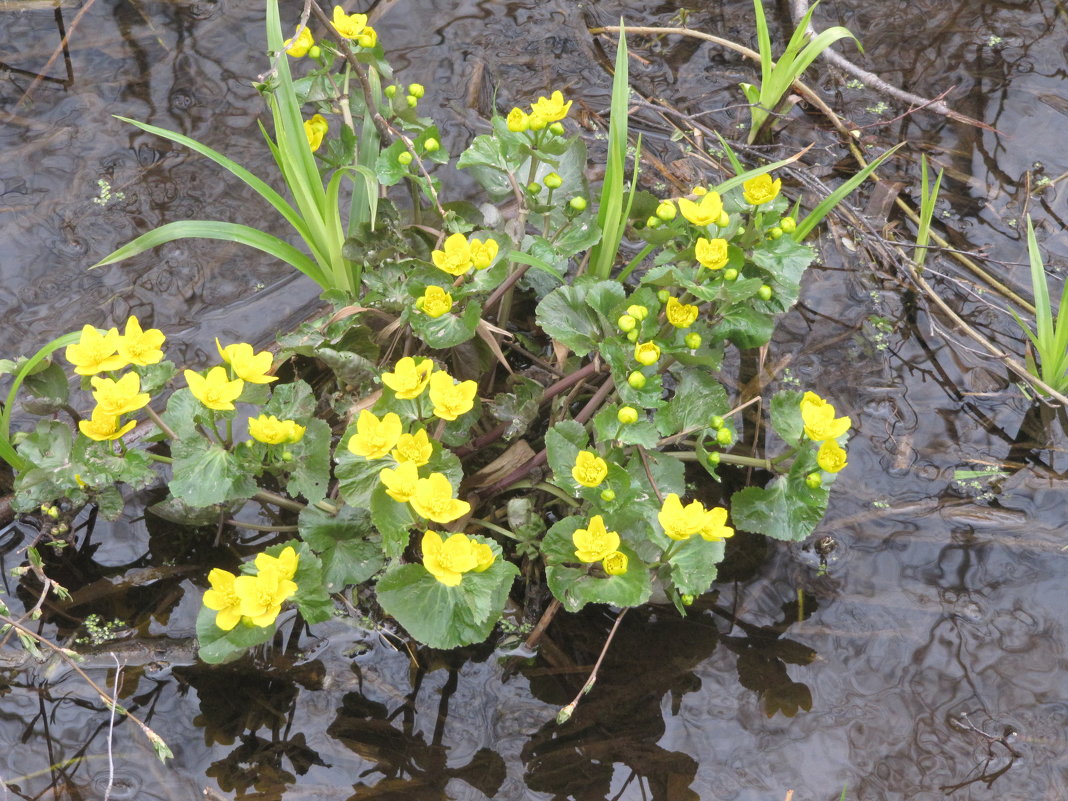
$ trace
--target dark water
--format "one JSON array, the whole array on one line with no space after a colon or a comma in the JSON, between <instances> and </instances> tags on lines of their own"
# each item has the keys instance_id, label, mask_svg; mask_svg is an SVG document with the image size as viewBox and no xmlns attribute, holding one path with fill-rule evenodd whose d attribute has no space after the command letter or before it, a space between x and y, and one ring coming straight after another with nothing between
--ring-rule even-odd
<instances>
[{"instance_id":1,"label":"dark water","mask_svg":"<svg viewBox=\"0 0 1068 801\"><path fill-rule=\"evenodd\" d=\"M666 609L629 612L593 691L565 727L552 720L583 684L613 620L603 609L555 621L536 660L516 665L490 649L410 654L395 637L338 620L265 669L198 667L183 640L152 651L117 645L126 668L119 696L165 738L177 757L164 768L129 722L114 729L115 799L276 799L776 799L793 790L797 799L887 799L1062 799L1068 794L1066 650L1064 416L1036 412L997 364L977 353L838 236L828 236L823 268L810 273L800 305L784 322L769 356L777 386L794 380L831 398L859 424L820 533L838 542L824 576L814 555L798 546L736 539L716 593L700 600L685 621ZM257 170L269 162L254 123L261 104L248 84L263 64L261 10L255 3L136 3L95 0L70 36L71 86L44 80L21 99L60 41L52 8L2 9L0 93L0 232L3 250L1 354L17 353L85 322L107 325L134 313L171 334L175 361L199 362L217 335L264 339L310 308L316 289L255 253L210 243L174 243L151 257L87 273L85 267L137 233L163 222L192 216L260 223L265 211L198 159L112 119L115 113L182 130ZM866 45L859 62L906 89L931 97L955 85L951 104L999 129L983 132L923 112L884 124L906 111L822 67L809 77L877 150L903 138L914 144L892 169L912 188L919 151L948 171L938 215L959 232L958 246L988 250L999 278L1026 288L1021 226L1026 212L1035 219L1051 273L1062 272L1068 252L1063 231L1068 17L1061 2L825 1L816 25L847 24ZM483 126L477 109L494 90L503 109L560 86L597 112L606 108L609 83L600 43L584 33L590 20L667 25L683 5L543 2L424 2L381 3L376 25L402 80L427 84L427 104L454 152ZM4 673L0 701L0 798L102 798L107 781L108 714L75 674L49 666ZM141 635L190 637L201 591L183 570L219 557L200 537L167 529L150 518L98 529L60 578L75 587L103 576L82 604L51 616L44 632L70 634L88 612L138 623ZM737 105L744 64L706 45L670 38L660 43L632 41L634 84L691 112ZM952 278L960 269L935 259L932 277L973 323L1019 353L1012 320ZM689 25L752 44L751 6L736 2L690 11ZM782 136L789 143L817 142L809 160L826 174L842 153L819 119L796 110ZM7 571L21 561L11 532L0 544L8 598L16 591ZM956 471L1005 465L1002 482L955 480ZM89 674L110 687L112 659L104 651L87 662ZM109 585L131 565L151 571L138 588ZM125 197L95 204L101 177ZM724 128L745 119L737 108L710 116ZM66 76L62 54L46 75ZM66 30L80 9L63 8Z\"/></svg>"}]
</instances>

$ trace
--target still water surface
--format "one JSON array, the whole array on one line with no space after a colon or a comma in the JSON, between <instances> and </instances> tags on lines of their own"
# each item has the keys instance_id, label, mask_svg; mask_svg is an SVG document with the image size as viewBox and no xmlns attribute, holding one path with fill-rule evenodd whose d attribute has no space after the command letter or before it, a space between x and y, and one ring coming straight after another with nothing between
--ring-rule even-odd
<instances>
[{"instance_id":1,"label":"still water surface","mask_svg":"<svg viewBox=\"0 0 1068 801\"><path fill-rule=\"evenodd\" d=\"M196 665L184 640L150 655L131 648L120 696L164 737L177 757L165 769L127 723L115 729L116 799L444 799L777 799L794 789L796 798L910 799L1060 799L1068 795L1065 552L1064 414L1040 416L994 363L962 346L893 282L884 281L837 237L828 237L823 268L810 273L799 308L785 319L767 361L780 367L776 380L818 390L859 424L821 533L838 542L824 576L813 554L796 546L735 538L716 593L700 600L685 621L669 610L643 609L627 615L596 686L566 726L552 720L583 683L613 620L604 609L555 622L536 661L516 667L490 649L410 655L391 640L342 621L271 670ZM261 8L250 2L155 3L97 0L60 9L70 40L70 85L62 55L44 69L61 37L51 7L1 7L0 81L0 238L2 254L0 353L14 355L86 322L107 326L133 313L171 335L173 360L198 365L210 356L215 335L264 341L313 308L316 288L256 253L213 243L175 243L131 263L87 272L87 266L139 232L184 217L262 223L267 211L199 159L113 119L116 113L182 131L261 171L269 164L254 123L261 106L249 83L263 66ZM962 234L956 244L1008 262L995 268L1011 285L1027 287L1020 220L1031 213L1055 275L1066 263L1063 132L1068 114L1066 11L1060 2L827 2L817 11L817 26L844 23L864 41L862 64L902 87L930 97L954 86L951 104L999 129L980 132L923 112L892 121L905 111L822 67L809 77L877 149L906 138L915 146L894 168L911 188L919 151L948 170L939 216ZM376 25L402 80L427 84L425 106L440 123L453 153L485 126L480 113L495 90L502 109L559 86L597 112L606 108L610 79L589 23L671 24L682 3L397 2L379 4ZM107 714L71 673L44 668L3 674L0 708L0 798L102 798L107 780ZM69 612L137 622L143 635L190 637L201 591L182 568L211 563L211 548L145 517L97 531L72 562L71 586L137 566L157 570L144 587L109 591ZM722 108L710 118L725 128L742 120L736 83L751 75L744 64L708 46L671 38L632 43L634 85L691 113ZM689 26L753 44L748 1L690 9ZM781 137L792 144L817 143L811 161L828 174L840 153L821 121L796 111ZM1019 351L1010 319L943 282L971 321ZM1007 463L1001 483L955 481L955 471ZM114 679L103 653L88 663L99 682ZM2 565L10 597L19 553L9 550ZM58 617L53 622L69 633L78 620ZM776 42L788 23L775 16Z\"/></svg>"}]
</instances>

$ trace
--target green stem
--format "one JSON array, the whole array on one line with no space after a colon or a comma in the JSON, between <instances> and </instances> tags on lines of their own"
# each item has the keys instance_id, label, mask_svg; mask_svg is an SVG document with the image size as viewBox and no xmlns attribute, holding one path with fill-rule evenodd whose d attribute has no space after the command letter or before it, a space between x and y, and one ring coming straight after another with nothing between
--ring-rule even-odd
<instances>
[{"instance_id":1,"label":"green stem","mask_svg":"<svg viewBox=\"0 0 1068 801\"><path fill-rule=\"evenodd\" d=\"M749 457L727 453L719 453L720 462L742 466L760 468L774 473L774 461L763 458ZM695 451L663 451L664 454L683 461L697 461L701 459Z\"/></svg>"},{"instance_id":2,"label":"green stem","mask_svg":"<svg viewBox=\"0 0 1068 801\"><path fill-rule=\"evenodd\" d=\"M145 454L150 460L166 464L173 464L174 458L155 454L149 451L145 451Z\"/></svg>"},{"instance_id":3,"label":"green stem","mask_svg":"<svg viewBox=\"0 0 1068 801\"><path fill-rule=\"evenodd\" d=\"M470 518L470 522L488 529L508 538L514 540L518 540L515 534L506 529L481 518Z\"/></svg>"},{"instance_id":4,"label":"green stem","mask_svg":"<svg viewBox=\"0 0 1068 801\"><path fill-rule=\"evenodd\" d=\"M622 283L639 264L655 249L656 245L648 242L643 248L626 266L618 276L616 280Z\"/></svg>"},{"instance_id":5,"label":"green stem","mask_svg":"<svg viewBox=\"0 0 1068 801\"><path fill-rule=\"evenodd\" d=\"M577 500L563 490L553 485L546 482L535 482L527 480L523 480L509 486L510 489L536 489L544 491L558 498L574 508L580 505Z\"/></svg>"}]
</instances>

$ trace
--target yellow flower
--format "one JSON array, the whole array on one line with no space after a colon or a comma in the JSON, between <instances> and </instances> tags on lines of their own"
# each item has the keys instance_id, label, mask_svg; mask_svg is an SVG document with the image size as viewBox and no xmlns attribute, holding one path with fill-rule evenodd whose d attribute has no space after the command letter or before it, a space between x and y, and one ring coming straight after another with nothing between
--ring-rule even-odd
<instances>
[{"instance_id":1,"label":"yellow flower","mask_svg":"<svg viewBox=\"0 0 1068 801\"><path fill-rule=\"evenodd\" d=\"M487 268L492 264L498 253L499 247L497 242L491 238L484 242L472 237L470 244L472 265L478 270Z\"/></svg>"},{"instance_id":2,"label":"yellow flower","mask_svg":"<svg viewBox=\"0 0 1068 801\"><path fill-rule=\"evenodd\" d=\"M544 129L548 123L544 117L540 114L533 111L527 118L529 130L536 131Z\"/></svg>"},{"instance_id":3,"label":"yellow flower","mask_svg":"<svg viewBox=\"0 0 1068 801\"><path fill-rule=\"evenodd\" d=\"M434 362L428 358L420 359L418 364L414 358L405 356L396 363L393 373L387 372L383 373L381 377L383 383L393 391L398 399L413 399L419 396L427 386L434 368Z\"/></svg>"},{"instance_id":4,"label":"yellow flower","mask_svg":"<svg viewBox=\"0 0 1068 801\"><path fill-rule=\"evenodd\" d=\"M436 472L418 480L414 493L409 502L415 511L421 516L438 523L448 523L470 512L470 503L453 497L453 490L448 478L442 473Z\"/></svg>"},{"instance_id":5,"label":"yellow flower","mask_svg":"<svg viewBox=\"0 0 1068 801\"><path fill-rule=\"evenodd\" d=\"M512 132L523 132L527 130L529 125L528 115L518 107L514 107L509 113L506 120L508 130Z\"/></svg>"},{"instance_id":6,"label":"yellow flower","mask_svg":"<svg viewBox=\"0 0 1068 801\"><path fill-rule=\"evenodd\" d=\"M748 180L743 183L743 194L745 201L753 205L760 205L774 200L779 194L781 187L781 179L772 180L770 175L764 174Z\"/></svg>"},{"instance_id":7,"label":"yellow flower","mask_svg":"<svg viewBox=\"0 0 1068 801\"><path fill-rule=\"evenodd\" d=\"M243 575L236 578L233 584L233 591L240 600L240 612L243 617L247 617L256 626L265 627L273 624L281 609L281 604L297 591L297 584L290 579L283 578L276 570L269 570L255 575Z\"/></svg>"},{"instance_id":8,"label":"yellow flower","mask_svg":"<svg viewBox=\"0 0 1068 801\"><path fill-rule=\"evenodd\" d=\"M442 250L433 250L431 255L434 265L446 273L456 276L461 276L473 266L472 261L471 247L464 234L456 233L449 236L445 241Z\"/></svg>"},{"instance_id":9,"label":"yellow flower","mask_svg":"<svg viewBox=\"0 0 1068 801\"><path fill-rule=\"evenodd\" d=\"M419 479L418 474L418 469L414 461L406 461L398 464L395 469L384 468L379 472L379 476L386 489L386 493L397 502L406 503L412 499Z\"/></svg>"},{"instance_id":10,"label":"yellow flower","mask_svg":"<svg viewBox=\"0 0 1068 801\"><path fill-rule=\"evenodd\" d=\"M247 343L237 343L223 347L216 337L217 348L223 361L229 364L234 374L242 380L257 384L264 384L278 380L276 376L267 375L273 364L273 355L268 351L254 353L252 346Z\"/></svg>"},{"instance_id":11,"label":"yellow flower","mask_svg":"<svg viewBox=\"0 0 1068 801\"><path fill-rule=\"evenodd\" d=\"M333 10L333 24L335 28L341 36L347 39L355 39L362 33L366 26L367 20L367 15L356 13L350 15L345 13L343 9L339 6L335 6Z\"/></svg>"},{"instance_id":12,"label":"yellow flower","mask_svg":"<svg viewBox=\"0 0 1068 801\"><path fill-rule=\"evenodd\" d=\"M620 543L620 537L616 531L606 531L602 515L594 515L590 520L586 529L577 529L572 536L573 543L576 547L575 555L578 560L585 563L591 563L601 561L610 554L618 550Z\"/></svg>"},{"instance_id":13,"label":"yellow flower","mask_svg":"<svg viewBox=\"0 0 1068 801\"><path fill-rule=\"evenodd\" d=\"M398 440L396 447L392 452L393 458L399 463L410 462L419 467L428 463L434 450L425 429L420 429L413 434L402 434Z\"/></svg>"},{"instance_id":14,"label":"yellow flower","mask_svg":"<svg viewBox=\"0 0 1068 801\"><path fill-rule=\"evenodd\" d=\"M437 318L451 311L453 304L452 296L442 288L435 285L426 286L424 293L416 302L416 306L431 318Z\"/></svg>"},{"instance_id":15,"label":"yellow flower","mask_svg":"<svg viewBox=\"0 0 1068 801\"><path fill-rule=\"evenodd\" d=\"M842 448L838 444L834 439L827 439L821 443L817 453L817 462L820 468L825 471L831 473L836 473L843 469L847 464L847 452Z\"/></svg>"},{"instance_id":16,"label":"yellow flower","mask_svg":"<svg viewBox=\"0 0 1068 801\"><path fill-rule=\"evenodd\" d=\"M684 304L674 297L669 297L666 306L665 313L667 321L673 326L681 329L690 327L695 321L698 315L698 307L695 305Z\"/></svg>"},{"instance_id":17,"label":"yellow flower","mask_svg":"<svg viewBox=\"0 0 1068 801\"><path fill-rule=\"evenodd\" d=\"M402 432L402 424L398 414L391 412L386 414L381 419L365 408L357 419L356 432L350 438L347 445L349 451L355 455L371 460L382 458L396 445Z\"/></svg>"},{"instance_id":18,"label":"yellow flower","mask_svg":"<svg viewBox=\"0 0 1068 801\"><path fill-rule=\"evenodd\" d=\"M694 225L704 227L716 222L719 218L723 210L722 200L717 192L712 191L703 195L697 203L686 198L680 198L679 203L679 210L685 219Z\"/></svg>"},{"instance_id":19,"label":"yellow flower","mask_svg":"<svg viewBox=\"0 0 1068 801\"><path fill-rule=\"evenodd\" d=\"M303 123L304 128L309 146L312 152L316 152L320 147L323 139L328 130L329 126L327 121L321 114L315 114L313 117Z\"/></svg>"},{"instance_id":20,"label":"yellow flower","mask_svg":"<svg viewBox=\"0 0 1068 801\"><path fill-rule=\"evenodd\" d=\"M720 541L734 535L734 529L725 525L727 517L727 510L722 507L715 507L704 512L702 525L698 533L707 541Z\"/></svg>"},{"instance_id":21,"label":"yellow flower","mask_svg":"<svg viewBox=\"0 0 1068 801\"><path fill-rule=\"evenodd\" d=\"M222 569L216 568L209 571L208 578L212 588L204 592L203 605L209 609L217 612L215 624L218 628L224 631L230 631L235 627L242 617L240 610L241 600L235 590L236 575Z\"/></svg>"},{"instance_id":22,"label":"yellow flower","mask_svg":"<svg viewBox=\"0 0 1068 801\"><path fill-rule=\"evenodd\" d=\"M433 413L440 419L451 421L472 409L477 391L477 383L471 380L464 381L454 385L452 376L443 371L438 371L431 376L429 384L430 389L429 396L433 406Z\"/></svg>"},{"instance_id":23,"label":"yellow flower","mask_svg":"<svg viewBox=\"0 0 1068 801\"><path fill-rule=\"evenodd\" d=\"M461 582L463 574L469 572L482 572L491 566L495 558L490 546L476 541L461 533L453 534L443 541L441 535L432 531L427 531L422 538L423 565L430 574L441 583L451 587L458 586Z\"/></svg>"},{"instance_id":24,"label":"yellow flower","mask_svg":"<svg viewBox=\"0 0 1068 801\"><path fill-rule=\"evenodd\" d=\"M660 347L651 341L650 342L636 343L634 351L634 358L641 364L647 366L654 364L660 357Z\"/></svg>"},{"instance_id":25,"label":"yellow flower","mask_svg":"<svg viewBox=\"0 0 1068 801\"><path fill-rule=\"evenodd\" d=\"M120 338L116 328L112 328L103 334L96 328L88 324L83 327L79 342L67 346L65 350L65 358L75 366L75 373L79 375L90 376L98 373L121 369L127 364L126 360L117 353Z\"/></svg>"},{"instance_id":26,"label":"yellow flower","mask_svg":"<svg viewBox=\"0 0 1068 801\"><path fill-rule=\"evenodd\" d=\"M281 579L291 579L295 576L299 560L299 556L292 546L288 546L279 553L278 557L273 557L265 553L258 554L255 559L255 565L259 573L263 574L273 570Z\"/></svg>"},{"instance_id":27,"label":"yellow flower","mask_svg":"<svg viewBox=\"0 0 1068 801\"><path fill-rule=\"evenodd\" d=\"M532 113L538 115L545 123L549 123L564 119L568 113L573 101L564 102L562 93L558 90L553 92L549 98L540 97L531 105Z\"/></svg>"},{"instance_id":28,"label":"yellow flower","mask_svg":"<svg viewBox=\"0 0 1068 801\"><path fill-rule=\"evenodd\" d=\"M244 381L240 379L229 380L226 370L220 366L216 366L209 371L205 377L191 370L185 370L184 374L190 390L196 399L206 407L214 410L223 411L234 410L234 402L243 392Z\"/></svg>"},{"instance_id":29,"label":"yellow flower","mask_svg":"<svg viewBox=\"0 0 1068 801\"><path fill-rule=\"evenodd\" d=\"M832 405L813 392L809 391L805 393L800 403L800 408L806 436L813 441L822 441L832 439L836 439L847 432L851 425L851 419L847 416L835 419L835 409Z\"/></svg>"},{"instance_id":30,"label":"yellow flower","mask_svg":"<svg viewBox=\"0 0 1068 801\"><path fill-rule=\"evenodd\" d=\"M129 364L140 366L146 366L160 362L164 356L161 346L165 340L165 336L159 329L150 329L143 332L136 316L130 316L126 324L124 335L118 338L118 354Z\"/></svg>"},{"instance_id":31,"label":"yellow flower","mask_svg":"<svg viewBox=\"0 0 1068 801\"><path fill-rule=\"evenodd\" d=\"M698 237L695 247L695 256L699 263L704 267L713 271L722 269L728 263L729 257L727 240L720 238L709 240L703 237Z\"/></svg>"},{"instance_id":32,"label":"yellow flower","mask_svg":"<svg viewBox=\"0 0 1068 801\"><path fill-rule=\"evenodd\" d=\"M572 469L572 475L576 482L585 487L597 487L607 478L608 468L607 464L603 458L589 451L581 450L577 455L575 464Z\"/></svg>"},{"instance_id":33,"label":"yellow flower","mask_svg":"<svg viewBox=\"0 0 1068 801\"><path fill-rule=\"evenodd\" d=\"M248 419L249 432L253 439L268 445L273 445L285 443L294 443L302 439L306 429L292 420L280 420L272 415L261 414L257 417Z\"/></svg>"},{"instance_id":34,"label":"yellow flower","mask_svg":"<svg viewBox=\"0 0 1068 801\"><path fill-rule=\"evenodd\" d=\"M368 25L363 30L356 38L359 46L367 49L371 49L377 44L378 38L377 33L374 28Z\"/></svg>"},{"instance_id":35,"label":"yellow flower","mask_svg":"<svg viewBox=\"0 0 1068 801\"><path fill-rule=\"evenodd\" d=\"M95 441L108 441L117 439L135 427L136 421L128 421L122 428L118 428L118 417L102 411L100 407L93 409L91 420L81 420L78 424L79 430L87 437Z\"/></svg>"},{"instance_id":36,"label":"yellow flower","mask_svg":"<svg viewBox=\"0 0 1068 801\"><path fill-rule=\"evenodd\" d=\"M602 561L602 568L606 574L612 576L625 574L627 572L629 560L625 553L614 551L605 556Z\"/></svg>"},{"instance_id":37,"label":"yellow flower","mask_svg":"<svg viewBox=\"0 0 1068 801\"><path fill-rule=\"evenodd\" d=\"M668 537L675 540L685 540L704 529L706 522L706 511L699 501L693 501L684 508L678 495L672 492L666 498L658 515L658 519Z\"/></svg>"},{"instance_id":38,"label":"yellow flower","mask_svg":"<svg viewBox=\"0 0 1068 801\"><path fill-rule=\"evenodd\" d=\"M305 26L300 32L295 39L289 39L284 42L283 45L289 55L295 57L305 57L314 43L314 38L309 28Z\"/></svg>"},{"instance_id":39,"label":"yellow flower","mask_svg":"<svg viewBox=\"0 0 1068 801\"><path fill-rule=\"evenodd\" d=\"M93 396L102 415L108 415L116 417L142 408L148 404L150 397L147 393L140 393L140 376L135 373L126 373L117 382L111 379L93 376L90 381L94 389Z\"/></svg>"}]
</instances>

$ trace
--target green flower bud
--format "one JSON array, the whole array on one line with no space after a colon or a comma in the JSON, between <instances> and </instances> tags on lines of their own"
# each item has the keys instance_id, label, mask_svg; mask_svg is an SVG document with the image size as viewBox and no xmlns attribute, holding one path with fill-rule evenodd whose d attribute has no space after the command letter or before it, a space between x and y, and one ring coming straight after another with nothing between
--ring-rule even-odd
<instances>
[{"instance_id":1,"label":"green flower bud","mask_svg":"<svg viewBox=\"0 0 1068 801\"><path fill-rule=\"evenodd\" d=\"M822 487L822 477L819 472L812 472L807 475L805 479L806 485L811 489L818 489Z\"/></svg>"},{"instance_id":2,"label":"green flower bud","mask_svg":"<svg viewBox=\"0 0 1068 801\"><path fill-rule=\"evenodd\" d=\"M628 375L628 384L635 389L642 389L645 385L647 380L645 376L641 371L635 370Z\"/></svg>"},{"instance_id":3,"label":"green flower bud","mask_svg":"<svg viewBox=\"0 0 1068 801\"><path fill-rule=\"evenodd\" d=\"M779 225L784 233L793 233L796 228L796 221L791 217L785 217L780 220Z\"/></svg>"},{"instance_id":4,"label":"green flower bud","mask_svg":"<svg viewBox=\"0 0 1068 801\"><path fill-rule=\"evenodd\" d=\"M667 222L672 220L676 217L677 211L673 203L669 201L662 201L656 209L655 216L661 220Z\"/></svg>"},{"instance_id":5,"label":"green flower bud","mask_svg":"<svg viewBox=\"0 0 1068 801\"><path fill-rule=\"evenodd\" d=\"M627 314L629 314L638 320L644 320L648 315L649 311L647 307L643 305L632 304L627 309Z\"/></svg>"},{"instance_id":6,"label":"green flower bud","mask_svg":"<svg viewBox=\"0 0 1068 801\"><path fill-rule=\"evenodd\" d=\"M736 280L739 274L737 269L733 268L729 268L723 271L723 279L728 282L732 282Z\"/></svg>"},{"instance_id":7,"label":"green flower bud","mask_svg":"<svg viewBox=\"0 0 1068 801\"><path fill-rule=\"evenodd\" d=\"M440 145L439 141L435 138L427 138L423 144L425 150L429 153L435 152L440 149Z\"/></svg>"},{"instance_id":8,"label":"green flower bud","mask_svg":"<svg viewBox=\"0 0 1068 801\"><path fill-rule=\"evenodd\" d=\"M576 211L580 212L585 210L587 207L587 199L581 196L572 197L569 203L570 207Z\"/></svg>"},{"instance_id":9,"label":"green flower bud","mask_svg":"<svg viewBox=\"0 0 1068 801\"><path fill-rule=\"evenodd\" d=\"M730 222L730 218L726 211L722 211L717 221L717 226L720 228L726 228Z\"/></svg>"},{"instance_id":10,"label":"green flower bud","mask_svg":"<svg viewBox=\"0 0 1068 801\"><path fill-rule=\"evenodd\" d=\"M606 502L611 502L615 500L616 496L615 491L609 488L602 491L600 494L601 499Z\"/></svg>"},{"instance_id":11,"label":"green flower bud","mask_svg":"<svg viewBox=\"0 0 1068 801\"><path fill-rule=\"evenodd\" d=\"M632 342L636 342L638 337L638 333L637 328L628 332L627 333L627 337L628 341Z\"/></svg>"},{"instance_id":12,"label":"green flower bud","mask_svg":"<svg viewBox=\"0 0 1068 801\"><path fill-rule=\"evenodd\" d=\"M565 128L561 122L553 122L549 127L549 131L553 134L557 136L562 136L565 132Z\"/></svg>"},{"instance_id":13,"label":"green flower bud","mask_svg":"<svg viewBox=\"0 0 1068 801\"><path fill-rule=\"evenodd\" d=\"M650 216L646 222L646 227L656 229L661 224L661 220L655 216Z\"/></svg>"},{"instance_id":14,"label":"green flower bud","mask_svg":"<svg viewBox=\"0 0 1068 801\"><path fill-rule=\"evenodd\" d=\"M724 418L718 415L716 415L711 418L709 425L714 429L718 431L718 430L722 429L725 423Z\"/></svg>"},{"instance_id":15,"label":"green flower bud","mask_svg":"<svg viewBox=\"0 0 1068 801\"><path fill-rule=\"evenodd\" d=\"M409 165L413 159L413 155L408 151L402 151L398 154L397 159L398 163L404 166Z\"/></svg>"},{"instance_id":16,"label":"green flower bud","mask_svg":"<svg viewBox=\"0 0 1068 801\"><path fill-rule=\"evenodd\" d=\"M50 518L57 519L60 515L60 510L57 506L53 505L49 507L42 507L42 509Z\"/></svg>"},{"instance_id":17,"label":"green flower bud","mask_svg":"<svg viewBox=\"0 0 1068 801\"><path fill-rule=\"evenodd\" d=\"M680 598L682 605L688 607L692 605L695 600L695 596L691 594L681 594Z\"/></svg>"},{"instance_id":18,"label":"green flower bud","mask_svg":"<svg viewBox=\"0 0 1068 801\"><path fill-rule=\"evenodd\" d=\"M557 189L562 185L563 181L562 177L553 171L544 177L543 181L544 185L550 189Z\"/></svg>"},{"instance_id":19,"label":"green flower bud","mask_svg":"<svg viewBox=\"0 0 1068 801\"><path fill-rule=\"evenodd\" d=\"M636 423L639 417L639 413L634 407L628 406L622 406L617 412L617 420L622 424L626 425Z\"/></svg>"},{"instance_id":20,"label":"green flower bud","mask_svg":"<svg viewBox=\"0 0 1068 801\"><path fill-rule=\"evenodd\" d=\"M783 229L777 226L770 229L768 233L769 238L773 240L777 240L781 238L783 234Z\"/></svg>"},{"instance_id":21,"label":"green flower bud","mask_svg":"<svg viewBox=\"0 0 1068 801\"><path fill-rule=\"evenodd\" d=\"M417 107L418 99L414 95L408 94L406 98L407 105L412 108Z\"/></svg>"},{"instance_id":22,"label":"green flower bud","mask_svg":"<svg viewBox=\"0 0 1068 801\"><path fill-rule=\"evenodd\" d=\"M294 458L294 454L290 451L287 450L282 452L281 457L282 461L287 462L291 462Z\"/></svg>"},{"instance_id":23,"label":"green flower bud","mask_svg":"<svg viewBox=\"0 0 1068 801\"><path fill-rule=\"evenodd\" d=\"M322 51L319 45L312 45L308 51L308 56L314 59L318 59L320 56Z\"/></svg>"},{"instance_id":24,"label":"green flower bud","mask_svg":"<svg viewBox=\"0 0 1068 801\"><path fill-rule=\"evenodd\" d=\"M384 90L384 95L388 98L393 98L396 94L398 87L395 85L388 85Z\"/></svg>"},{"instance_id":25,"label":"green flower bud","mask_svg":"<svg viewBox=\"0 0 1068 801\"><path fill-rule=\"evenodd\" d=\"M634 330L637 324L637 320L631 315L625 314L618 317L617 324L621 331L628 333Z\"/></svg>"},{"instance_id":26,"label":"green flower bud","mask_svg":"<svg viewBox=\"0 0 1068 801\"><path fill-rule=\"evenodd\" d=\"M714 451L707 454L707 461L710 466L715 467L719 465L721 461L720 453Z\"/></svg>"},{"instance_id":27,"label":"green flower bud","mask_svg":"<svg viewBox=\"0 0 1068 801\"><path fill-rule=\"evenodd\" d=\"M770 286L765 284L759 288L757 293L758 297L762 300L767 301L771 299L773 295L773 290Z\"/></svg>"},{"instance_id":28,"label":"green flower bud","mask_svg":"<svg viewBox=\"0 0 1068 801\"><path fill-rule=\"evenodd\" d=\"M716 440L718 444L724 447L730 446L733 442L733 435L730 429L725 427L718 430L716 436Z\"/></svg>"},{"instance_id":29,"label":"green flower bud","mask_svg":"<svg viewBox=\"0 0 1068 801\"><path fill-rule=\"evenodd\" d=\"M411 83L408 88L408 94L418 99L422 98L425 93L425 87L418 83Z\"/></svg>"},{"instance_id":30,"label":"green flower bud","mask_svg":"<svg viewBox=\"0 0 1068 801\"><path fill-rule=\"evenodd\" d=\"M527 192L532 195L537 195L541 192L542 188L541 184L535 181L529 183L526 188Z\"/></svg>"},{"instance_id":31,"label":"green flower bud","mask_svg":"<svg viewBox=\"0 0 1068 801\"><path fill-rule=\"evenodd\" d=\"M657 297L661 304L666 304L671 294L666 289L662 289L657 292Z\"/></svg>"},{"instance_id":32,"label":"green flower bud","mask_svg":"<svg viewBox=\"0 0 1068 801\"><path fill-rule=\"evenodd\" d=\"M700 348L702 341L701 335L695 332L691 332L685 336L684 342L687 348L694 350Z\"/></svg>"}]
</instances>

